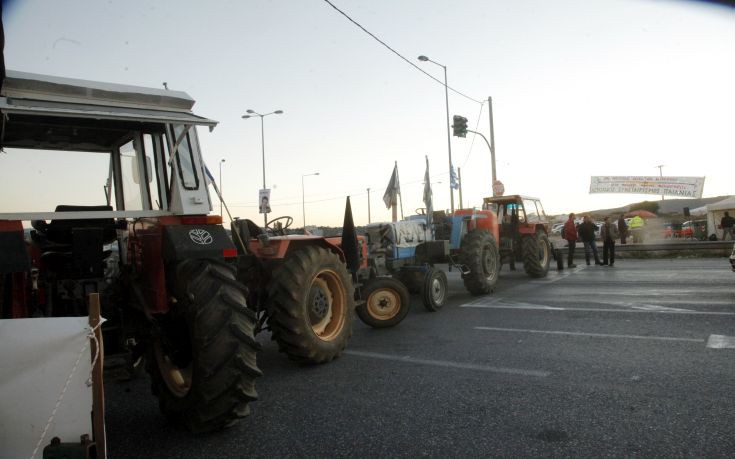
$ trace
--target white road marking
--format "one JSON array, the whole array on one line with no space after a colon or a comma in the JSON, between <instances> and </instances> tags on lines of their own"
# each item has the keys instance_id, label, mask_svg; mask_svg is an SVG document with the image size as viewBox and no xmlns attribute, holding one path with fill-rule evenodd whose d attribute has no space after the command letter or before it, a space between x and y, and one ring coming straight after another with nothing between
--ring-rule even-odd
<instances>
[{"instance_id":1,"label":"white road marking","mask_svg":"<svg viewBox=\"0 0 735 459\"><path fill-rule=\"evenodd\" d=\"M735 312L709 311L701 311L681 309L669 308L662 309L658 308L640 309L624 309L602 308L583 308L561 307L523 303L505 304L481 303L477 301L461 305L460 307L467 308L496 309L542 310L551 311L572 311L595 312L611 312L634 313L682 314L683 315L704 315L727 316L735 316Z\"/></svg>"},{"instance_id":2,"label":"white road marking","mask_svg":"<svg viewBox=\"0 0 735 459\"><path fill-rule=\"evenodd\" d=\"M735 348L735 337L728 336L722 335L710 335L706 347L709 348L721 349L726 348Z\"/></svg>"},{"instance_id":3,"label":"white road marking","mask_svg":"<svg viewBox=\"0 0 735 459\"><path fill-rule=\"evenodd\" d=\"M606 338L629 339L655 340L662 341L671 341L694 342L704 343L704 339L683 338L671 337L650 336L632 335L605 334L595 333L573 332L539 330L521 329L486 327L478 326L473 328L478 330L527 333L577 336L596 337Z\"/></svg>"},{"instance_id":4,"label":"white road marking","mask_svg":"<svg viewBox=\"0 0 735 459\"><path fill-rule=\"evenodd\" d=\"M370 352L351 350L347 350L343 353L352 355L377 359L416 364L437 366L449 368L453 368L508 374L512 374L525 376L546 377L552 374L547 371L531 370L497 367L483 365L436 360L414 358L409 356L403 356Z\"/></svg>"}]
</instances>

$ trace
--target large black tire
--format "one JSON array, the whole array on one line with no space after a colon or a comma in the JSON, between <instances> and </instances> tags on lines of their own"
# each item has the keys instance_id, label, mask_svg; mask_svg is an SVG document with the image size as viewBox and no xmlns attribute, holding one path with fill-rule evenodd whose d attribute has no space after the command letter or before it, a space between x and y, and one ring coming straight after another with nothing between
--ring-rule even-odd
<instances>
[{"instance_id":1,"label":"large black tire","mask_svg":"<svg viewBox=\"0 0 735 459\"><path fill-rule=\"evenodd\" d=\"M385 277L369 279L361 291L365 303L358 305L355 310L359 318L366 324L374 328L385 328L395 326L405 318L410 308L410 297L407 288L397 279Z\"/></svg>"},{"instance_id":2,"label":"large black tire","mask_svg":"<svg viewBox=\"0 0 735 459\"><path fill-rule=\"evenodd\" d=\"M498 276L501 266L499 250L493 235L488 231L476 229L466 234L461 243L460 262L468 268L469 272L462 275L465 288L473 295L481 295L491 293L498 280Z\"/></svg>"},{"instance_id":3,"label":"large black tire","mask_svg":"<svg viewBox=\"0 0 735 459\"><path fill-rule=\"evenodd\" d=\"M158 397L161 410L172 422L183 425L194 433L210 432L232 425L236 420L249 414L249 402L257 399L254 380L262 374L256 364L256 352L260 346L254 339L255 315L246 305L246 288L235 280L234 268L222 262L213 260L186 260L176 264L167 273L168 293L176 300L169 313L157 319L162 333L154 335L148 359L148 369L151 374L153 392Z\"/></svg>"},{"instance_id":4,"label":"large black tire","mask_svg":"<svg viewBox=\"0 0 735 459\"><path fill-rule=\"evenodd\" d=\"M430 267L426 272L423 283L422 300L425 307L428 311L435 312L442 308L446 302L447 297L448 283L446 274L443 271Z\"/></svg>"},{"instance_id":5,"label":"large black tire","mask_svg":"<svg viewBox=\"0 0 735 459\"><path fill-rule=\"evenodd\" d=\"M324 248L313 246L307 246L290 254L274 272L272 282L269 288L269 322L273 339L278 343L280 351L285 353L293 360L303 363L322 363L330 361L339 356L346 346L352 332L352 311L355 307L354 300L354 286L345 265L336 254Z\"/></svg>"},{"instance_id":6,"label":"large black tire","mask_svg":"<svg viewBox=\"0 0 735 459\"><path fill-rule=\"evenodd\" d=\"M533 236L524 236L521 241L522 247L522 254L525 272L531 277L536 278L541 278L546 276L549 269L551 254L551 245L546 234L542 232L538 232Z\"/></svg>"}]
</instances>

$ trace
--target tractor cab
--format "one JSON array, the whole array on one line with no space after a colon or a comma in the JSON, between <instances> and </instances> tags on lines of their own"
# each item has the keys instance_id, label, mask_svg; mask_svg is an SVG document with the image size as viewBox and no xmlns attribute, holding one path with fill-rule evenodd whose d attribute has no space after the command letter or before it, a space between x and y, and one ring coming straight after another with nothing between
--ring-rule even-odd
<instances>
[{"instance_id":1,"label":"tractor cab","mask_svg":"<svg viewBox=\"0 0 735 459\"><path fill-rule=\"evenodd\" d=\"M550 224L540 200L532 197L517 195L486 197L483 202L483 209L492 211L498 216L500 240L500 254L502 262L508 262L513 270L516 261L522 261L527 274L533 277L543 277L547 274L552 250L552 246L548 239Z\"/></svg>"},{"instance_id":2,"label":"tractor cab","mask_svg":"<svg viewBox=\"0 0 735 459\"><path fill-rule=\"evenodd\" d=\"M167 309L162 256L167 262L180 257L184 251L203 246L191 239L191 247L181 246L181 232L162 227L208 222L206 216L212 209L195 127L201 125L213 128L217 122L191 114L194 101L183 92L145 88L8 71L0 99L2 126L0 169L4 172L0 187L2 196L16 196L6 201L0 213L0 241L13 239L15 253L26 250L9 233L23 232L31 253L30 264L40 275L39 289L49 287L29 309L2 307L2 317L52 316L83 312L84 294L101 289L105 266L130 265L133 271L147 279L142 295L148 308L161 312ZM219 242L207 247L229 247L222 226L208 233ZM24 271L24 263L3 268L5 274ZM9 249L10 242L0 243L0 247Z\"/></svg>"}]
</instances>

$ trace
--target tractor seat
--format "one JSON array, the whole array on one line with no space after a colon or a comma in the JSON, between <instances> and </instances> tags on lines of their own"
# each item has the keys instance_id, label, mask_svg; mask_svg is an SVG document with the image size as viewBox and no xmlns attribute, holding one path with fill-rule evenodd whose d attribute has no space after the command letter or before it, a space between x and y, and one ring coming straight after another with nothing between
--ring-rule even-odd
<instances>
[{"instance_id":1,"label":"tractor seat","mask_svg":"<svg viewBox=\"0 0 735 459\"><path fill-rule=\"evenodd\" d=\"M42 239L52 244L69 245L73 244L73 231L83 229L97 229L102 231L102 244L108 244L116 240L116 230L118 226L113 218L102 218L98 219L82 219L60 220L53 220L49 223L43 220L38 220L32 221L32 226L38 233ZM107 205L95 206L58 205L55 210L56 212L103 211L113 211L112 207Z\"/></svg>"}]
</instances>

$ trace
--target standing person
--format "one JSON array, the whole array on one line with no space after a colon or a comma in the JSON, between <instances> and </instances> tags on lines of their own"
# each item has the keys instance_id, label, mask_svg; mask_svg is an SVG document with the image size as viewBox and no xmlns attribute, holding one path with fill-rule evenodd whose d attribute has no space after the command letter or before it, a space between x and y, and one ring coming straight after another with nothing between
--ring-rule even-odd
<instances>
[{"instance_id":1,"label":"standing person","mask_svg":"<svg viewBox=\"0 0 735 459\"><path fill-rule=\"evenodd\" d=\"M583 243L585 251L585 256L586 264L590 266L590 254L594 254L595 265L603 265L600 261L595 239L595 232L597 231L597 227L588 215L584 217L584 219L579 228L579 236Z\"/></svg>"},{"instance_id":2,"label":"standing person","mask_svg":"<svg viewBox=\"0 0 735 459\"><path fill-rule=\"evenodd\" d=\"M638 215L634 215L630 221L630 225L629 227L631 231L634 243L639 243L643 242L643 232L644 220Z\"/></svg>"},{"instance_id":3,"label":"standing person","mask_svg":"<svg viewBox=\"0 0 735 459\"><path fill-rule=\"evenodd\" d=\"M618 220L617 225L617 229L619 233L621 241L621 244L626 244L626 240L628 229L627 224L626 222L623 214L621 214Z\"/></svg>"},{"instance_id":4,"label":"standing person","mask_svg":"<svg viewBox=\"0 0 735 459\"><path fill-rule=\"evenodd\" d=\"M735 225L735 218L731 217L727 211L726 211L723 216L721 220L720 225L723 230L723 240L729 239L733 239L735 235L733 233L733 228Z\"/></svg>"},{"instance_id":5,"label":"standing person","mask_svg":"<svg viewBox=\"0 0 735 459\"><path fill-rule=\"evenodd\" d=\"M574 253L578 236L576 227L574 222L575 214L570 212L568 220L565 223L562 230L562 238L567 241L568 245L568 255L567 266L570 268L575 268L576 264L573 263Z\"/></svg>"},{"instance_id":6,"label":"standing person","mask_svg":"<svg viewBox=\"0 0 735 459\"><path fill-rule=\"evenodd\" d=\"M611 268L614 264L615 258L615 240L618 235L618 228L610 222L610 217L605 217L601 232L601 237L603 241L603 258L602 265L608 265L608 261Z\"/></svg>"}]
</instances>

